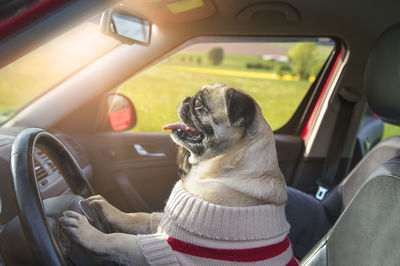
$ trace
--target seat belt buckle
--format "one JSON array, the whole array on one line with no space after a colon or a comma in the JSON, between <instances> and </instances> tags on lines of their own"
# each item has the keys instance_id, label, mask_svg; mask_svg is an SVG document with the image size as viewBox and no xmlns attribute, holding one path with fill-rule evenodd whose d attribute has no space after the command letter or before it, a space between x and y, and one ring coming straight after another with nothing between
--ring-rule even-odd
<instances>
[{"instance_id":1,"label":"seat belt buckle","mask_svg":"<svg viewBox=\"0 0 400 266\"><path fill-rule=\"evenodd\" d=\"M328 188L324 187L320 185L318 186L318 190L315 195L315 198L321 201L324 199L328 191Z\"/></svg>"}]
</instances>

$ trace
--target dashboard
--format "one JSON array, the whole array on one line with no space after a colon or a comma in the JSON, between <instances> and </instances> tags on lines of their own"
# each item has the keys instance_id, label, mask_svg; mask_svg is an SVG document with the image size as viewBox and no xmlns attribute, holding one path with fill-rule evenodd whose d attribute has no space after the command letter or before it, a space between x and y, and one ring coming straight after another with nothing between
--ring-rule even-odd
<instances>
[{"instance_id":1,"label":"dashboard","mask_svg":"<svg viewBox=\"0 0 400 266\"><path fill-rule=\"evenodd\" d=\"M47 152L46 148L39 144L37 144L34 150L34 171L38 186L42 199L44 199L65 194L71 194L72 192L67 180L58 164L54 159L49 152Z\"/></svg>"},{"instance_id":2,"label":"dashboard","mask_svg":"<svg viewBox=\"0 0 400 266\"><path fill-rule=\"evenodd\" d=\"M37 144L34 150L34 170L41 196L44 199L65 194L72 194L70 186L60 167L44 146ZM1 128L0 131L0 227L15 217L17 214L13 197L13 191L11 182L10 161L11 148L14 140L18 133L26 128L8 128L10 129ZM73 138L69 135L59 132L52 131L51 133L59 139L73 156L81 168L86 178L90 180L93 170L88 158L82 146Z\"/></svg>"}]
</instances>

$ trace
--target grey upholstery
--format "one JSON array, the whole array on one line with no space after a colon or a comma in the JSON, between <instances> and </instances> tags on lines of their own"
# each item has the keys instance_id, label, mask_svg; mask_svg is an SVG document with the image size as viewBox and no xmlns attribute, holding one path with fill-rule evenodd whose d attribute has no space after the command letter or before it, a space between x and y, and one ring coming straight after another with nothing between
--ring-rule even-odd
<instances>
[{"instance_id":1,"label":"grey upholstery","mask_svg":"<svg viewBox=\"0 0 400 266\"><path fill-rule=\"evenodd\" d=\"M344 207L346 207L330 231L301 262L302 265L399 265L400 259L399 247L400 246L400 157L391 158L400 154L400 137L393 137L378 144L353 170L338 187ZM367 65L365 75L365 84L367 99L372 110L387 122L400 125L400 24L390 28L379 37L372 50Z\"/></svg>"},{"instance_id":2,"label":"grey upholstery","mask_svg":"<svg viewBox=\"0 0 400 266\"><path fill-rule=\"evenodd\" d=\"M400 246L400 161L400 157L388 161L373 172L346 209L339 218L332 229L328 233L317 245L315 249L308 254L301 262L302 265L398 265L400 258L400 254L398 250Z\"/></svg>"},{"instance_id":3,"label":"grey upholstery","mask_svg":"<svg viewBox=\"0 0 400 266\"><path fill-rule=\"evenodd\" d=\"M339 185L339 189L341 193L342 198L343 208L347 207L351 200L354 196L362 184L366 181L368 177L378 166L387 161L395 157L400 156L400 136L396 136L387 139L379 143L370 151L367 154L353 169Z\"/></svg>"}]
</instances>

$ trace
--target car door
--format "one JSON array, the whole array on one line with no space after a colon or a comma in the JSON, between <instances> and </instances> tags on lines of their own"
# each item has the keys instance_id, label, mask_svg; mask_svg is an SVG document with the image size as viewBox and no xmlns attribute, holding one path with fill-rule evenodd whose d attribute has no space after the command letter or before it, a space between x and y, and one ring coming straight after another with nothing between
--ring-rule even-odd
<instances>
[{"instance_id":1,"label":"car door","mask_svg":"<svg viewBox=\"0 0 400 266\"><path fill-rule=\"evenodd\" d=\"M147 212L158 211L162 211L165 200L168 196L172 187L178 179L176 161L176 146L170 139L168 134L158 133L126 133L110 132L93 135L78 136L79 141L84 144L85 149L88 153L94 170L94 177L91 181L97 194L101 194L113 204L119 207L121 210L133 212L142 211Z\"/></svg>"}]
</instances>

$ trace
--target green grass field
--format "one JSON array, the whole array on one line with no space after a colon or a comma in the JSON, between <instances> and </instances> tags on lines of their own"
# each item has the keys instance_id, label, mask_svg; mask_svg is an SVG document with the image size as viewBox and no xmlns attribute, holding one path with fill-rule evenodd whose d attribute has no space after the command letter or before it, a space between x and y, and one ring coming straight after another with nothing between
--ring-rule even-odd
<instances>
[{"instance_id":1,"label":"green grass field","mask_svg":"<svg viewBox=\"0 0 400 266\"><path fill-rule=\"evenodd\" d=\"M242 89L254 97L260 105L267 120L273 129L279 128L290 118L309 87L310 83L306 81L295 81L265 80L246 78L241 78L226 76L222 76L181 71L173 71L164 66L158 66L129 81L122 86L119 91L127 96L132 100L136 107L137 111L138 122L134 132L160 132L163 125L169 123L178 121L176 109L180 102L187 96L193 95L205 84L225 83Z\"/></svg>"}]
</instances>

